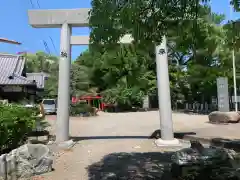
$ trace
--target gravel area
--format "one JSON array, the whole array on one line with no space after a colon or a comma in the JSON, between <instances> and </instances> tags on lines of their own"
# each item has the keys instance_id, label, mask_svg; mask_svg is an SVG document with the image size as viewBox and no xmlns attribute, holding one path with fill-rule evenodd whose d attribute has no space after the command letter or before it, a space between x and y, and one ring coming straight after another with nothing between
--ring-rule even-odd
<instances>
[{"instance_id":1,"label":"gravel area","mask_svg":"<svg viewBox=\"0 0 240 180\"><path fill-rule=\"evenodd\" d=\"M153 140L148 138L153 131L160 128L160 123L158 113L157 111L152 111L150 112L118 113L100 113L98 117L82 118L70 118L70 130L71 138L77 141L77 143L71 150L62 152L56 157L54 164L55 171L44 175L44 179L53 180L93 180L116 179L116 177L123 180L132 179L136 180L155 179L159 179L160 172L163 163L168 161L171 153L170 152L180 149L180 147L170 148L162 148L156 147ZM173 116L174 127L175 131L190 132L197 128L204 128L213 127L214 125L207 123L208 119L206 115L191 115L174 113ZM52 116L47 118L52 125L51 131L54 132L56 117ZM183 147L189 147L189 143L184 141L182 143Z\"/></svg>"}]
</instances>

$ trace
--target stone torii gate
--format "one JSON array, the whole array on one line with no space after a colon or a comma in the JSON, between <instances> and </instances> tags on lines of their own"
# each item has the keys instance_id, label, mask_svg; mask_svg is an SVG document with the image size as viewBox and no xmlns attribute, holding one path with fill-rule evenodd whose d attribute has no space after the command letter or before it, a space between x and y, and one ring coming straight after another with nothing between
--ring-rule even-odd
<instances>
[{"instance_id":1,"label":"stone torii gate","mask_svg":"<svg viewBox=\"0 0 240 180\"><path fill-rule=\"evenodd\" d=\"M88 27L89 21L89 17L88 13L90 9L88 8L82 8L80 9L72 9L50 10L28 10L29 23L32 27L37 28L61 28L60 49L59 71L58 94L57 126L56 133L56 139L58 143L63 142L69 140L69 115L70 93L70 77L71 55L71 45L89 45L89 36L72 36L71 32L73 27ZM168 70L167 49L165 36L160 46L156 46L155 52L156 51L157 78L158 86L158 90L159 102L161 121L161 133L162 139L157 139L156 144L160 146L165 145L175 145L179 144L178 140L174 139L173 132L172 116ZM125 35L120 41L120 43L131 43L132 39L129 35Z\"/></svg>"}]
</instances>

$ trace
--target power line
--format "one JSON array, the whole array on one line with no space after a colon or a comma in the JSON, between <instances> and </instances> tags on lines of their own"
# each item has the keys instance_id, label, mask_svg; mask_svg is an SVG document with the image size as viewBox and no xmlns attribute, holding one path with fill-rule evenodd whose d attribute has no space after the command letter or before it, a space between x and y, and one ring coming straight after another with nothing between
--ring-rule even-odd
<instances>
[{"instance_id":1,"label":"power line","mask_svg":"<svg viewBox=\"0 0 240 180\"><path fill-rule=\"evenodd\" d=\"M58 53L55 46L53 39L52 40L51 36L49 36L50 39L54 49L56 54Z\"/></svg>"},{"instance_id":2,"label":"power line","mask_svg":"<svg viewBox=\"0 0 240 180\"><path fill-rule=\"evenodd\" d=\"M56 54L57 56L57 51L53 40L50 35L49 37L50 39L53 47ZM36 0L38 7L39 9L40 7L40 5L39 0ZM45 48L46 46L49 51L50 51L50 50L47 43L46 44Z\"/></svg>"},{"instance_id":3,"label":"power line","mask_svg":"<svg viewBox=\"0 0 240 180\"><path fill-rule=\"evenodd\" d=\"M45 49L48 53L50 56L51 52L46 41L43 40L43 43L45 47Z\"/></svg>"},{"instance_id":4,"label":"power line","mask_svg":"<svg viewBox=\"0 0 240 180\"><path fill-rule=\"evenodd\" d=\"M32 0L29 0L32 7L33 8L35 8L33 3Z\"/></svg>"},{"instance_id":5,"label":"power line","mask_svg":"<svg viewBox=\"0 0 240 180\"><path fill-rule=\"evenodd\" d=\"M40 5L38 0L36 0L38 7L39 9L40 7Z\"/></svg>"},{"instance_id":6,"label":"power line","mask_svg":"<svg viewBox=\"0 0 240 180\"><path fill-rule=\"evenodd\" d=\"M46 51L50 56L51 52L47 42L44 40L42 40ZM50 39L56 54L57 54L57 51L55 46L54 43L53 38L52 40L51 36L49 36ZM31 5L34 10L35 8L34 4L32 0L29 0ZM39 0L36 0L37 6L40 10L40 5Z\"/></svg>"}]
</instances>

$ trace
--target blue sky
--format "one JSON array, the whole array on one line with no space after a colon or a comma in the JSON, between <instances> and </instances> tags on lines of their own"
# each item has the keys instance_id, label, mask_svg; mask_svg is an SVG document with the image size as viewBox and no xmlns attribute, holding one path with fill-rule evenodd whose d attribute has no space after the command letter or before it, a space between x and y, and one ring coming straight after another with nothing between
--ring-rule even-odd
<instances>
[{"instance_id":1,"label":"blue sky","mask_svg":"<svg viewBox=\"0 0 240 180\"><path fill-rule=\"evenodd\" d=\"M0 19L1 23L0 32L0 37L2 37L22 42L22 46L0 43L0 52L11 53L15 54L15 53L23 51L31 52L33 53L37 51L45 51L45 47L43 41L46 41L50 50L51 54L58 55L59 51L60 29L36 29L31 27L28 23L27 10L32 9L31 0L1 0L0 7ZM91 7L90 2L92 0L72 0L68 1L64 0L38 0L41 9L56 9L79 8L86 8ZM226 14L226 16L229 20L229 14L230 10L229 5L229 0L212 0L211 4L213 11L222 13ZM83 51L87 49L87 46L74 46L72 49L72 59L74 59ZM89 28L74 28L73 31L73 35L89 35ZM233 19L240 18L240 13L233 13ZM35 9L38 9L37 0L32 0ZM54 43L55 49L50 38L51 37Z\"/></svg>"}]
</instances>

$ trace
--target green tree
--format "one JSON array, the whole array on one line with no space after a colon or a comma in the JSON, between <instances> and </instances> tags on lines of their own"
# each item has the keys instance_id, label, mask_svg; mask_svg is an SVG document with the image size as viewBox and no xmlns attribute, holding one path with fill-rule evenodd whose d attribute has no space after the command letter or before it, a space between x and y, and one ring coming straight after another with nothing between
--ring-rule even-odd
<instances>
[{"instance_id":1,"label":"green tree","mask_svg":"<svg viewBox=\"0 0 240 180\"><path fill-rule=\"evenodd\" d=\"M79 97L79 96L95 94L95 90L94 88L90 88L90 77L89 68L78 63L79 62L74 62L72 65L71 69L71 73L70 77L71 81L70 80L71 95Z\"/></svg>"},{"instance_id":2,"label":"green tree","mask_svg":"<svg viewBox=\"0 0 240 180\"><path fill-rule=\"evenodd\" d=\"M28 73L32 73L33 72L38 73L43 72L47 74L48 76L47 80L45 82L44 92L42 94L43 97L50 98L54 98L57 96L58 80L58 57L49 55L43 52L38 52L35 54L26 54L26 68Z\"/></svg>"},{"instance_id":3,"label":"green tree","mask_svg":"<svg viewBox=\"0 0 240 180\"><path fill-rule=\"evenodd\" d=\"M38 52L35 54L26 54L26 59L27 71L30 72L43 72L48 73L52 72L52 67L57 66L58 66L58 57L49 55L43 52Z\"/></svg>"},{"instance_id":4,"label":"green tree","mask_svg":"<svg viewBox=\"0 0 240 180\"><path fill-rule=\"evenodd\" d=\"M177 0L167 1L145 0L133 0L129 1L123 0L114 1L110 0L92 0L92 8L90 14L89 24L91 28L91 42L95 45L102 43L106 43L104 45L115 44L118 42L119 38L123 36L124 34L129 33L134 37L136 43L145 45L155 43L160 43L162 35L165 34L168 29L174 29L173 20L175 20L175 25L184 20L191 20L198 19L202 12L202 3L209 5L210 0ZM238 0L232 0L231 2L234 6L235 10L239 10L239 4L240 4Z\"/></svg>"},{"instance_id":5,"label":"green tree","mask_svg":"<svg viewBox=\"0 0 240 180\"><path fill-rule=\"evenodd\" d=\"M29 72L43 72L48 74L48 78L45 82L45 87L42 96L46 98L56 98L58 93L58 86L59 64L59 58L55 56L51 56L43 52L39 52L35 54L27 54L27 58L26 64L28 73ZM94 92L94 90L93 89L89 90L89 86L88 69L85 67L76 63L73 63L71 69L70 85L71 89L71 95L77 96L76 95L80 96L86 93Z\"/></svg>"},{"instance_id":6,"label":"green tree","mask_svg":"<svg viewBox=\"0 0 240 180\"><path fill-rule=\"evenodd\" d=\"M119 45L117 43L120 37L129 32L135 39L132 46L137 51L142 53L141 57L147 57L143 65L147 72L151 73L151 78L147 78L147 82L152 82L152 76L156 75L155 58L154 49L154 45L160 43L163 34L167 34L168 38L169 59L171 63L169 67L170 75L172 100L181 99L189 101L210 101L211 97L216 95L216 77L228 74L229 78L230 58L220 52L224 48L229 49L230 44L227 41L228 37L234 35L232 31L224 29L220 24L224 19L224 15L213 14L208 4L201 5L198 1L171 1L167 3L164 1L132 1L129 3L122 0L117 2L106 0L101 1L95 0L92 3L93 8L91 12L90 21L92 46L90 46L90 53L88 53L88 59L93 55L94 62L87 60L90 64L98 64L92 66L94 70L93 77L97 79L101 90L110 94L112 99L117 94L124 100L129 98L131 102L133 102L129 97L123 94L128 94L127 81L121 80L122 76L111 69L111 65L107 64L105 59L109 58L112 64L119 62L116 55L112 56L108 55L123 51L118 49ZM139 56L135 54L128 57L123 57L131 68L131 62L138 62ZM105 77L104 71L109 71L114 71L109 74L109 78L104 80L98 77ZM109 84L115 84L114 89L111 89L108 82L112 82ZM124 72L120 65L118 65L119 72ZM120 80L122 85L118 84L116 80ZM106 70L100 69L104 65ZM104 10L109 8L109 12ZM138 88L137 92L142 92ZM139 86L136 80L136 86ZM146 94L147 90L142 94ZM117 93L119 91L124 93ZM237 9L236 3L235 8Z\"/></svg>"},{"instance_id":7,"label":"green tree","mask_svg":"<svg viewBox=\"0 0 240 180\"><path fill-rule=\"evenodd\" d=\"M129 108L133 105L140 105L144 96L154 87L155 89L155 76L153 72L149 70L148 66L148 62L151 60L149 56L137 49L131 45L120 45L112 49L105 50L105 53L93 53L88 51L84 53L77 59L76 63L80 63L83 65L88 66L91 70L91 76L92 86L98 87L98 92L102 94L105 102L112 103L116 103L120 106L124 106Z\"/></svg>"}]
</instances>

